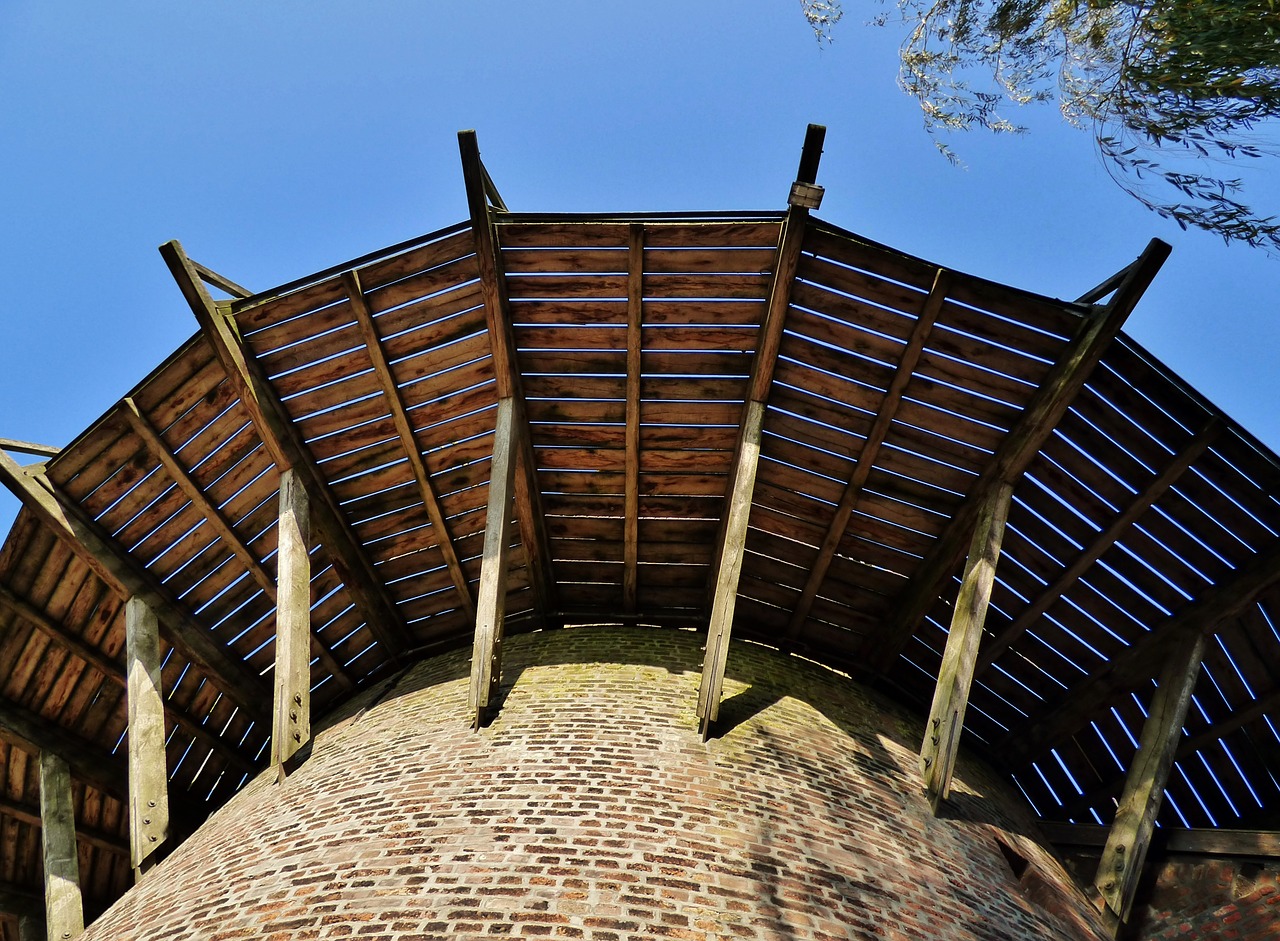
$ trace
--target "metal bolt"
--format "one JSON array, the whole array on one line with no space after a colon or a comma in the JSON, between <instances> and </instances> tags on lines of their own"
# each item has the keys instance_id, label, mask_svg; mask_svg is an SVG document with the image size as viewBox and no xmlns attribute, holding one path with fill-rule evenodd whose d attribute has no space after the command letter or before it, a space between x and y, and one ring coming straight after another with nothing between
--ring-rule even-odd
<instances>
[{"instance_id":1,"label":"metal bolt","mask_svg":"<svg viewBox=\"0 0 1280 941\"><path fill-rule=\"evenodd\" d=\"M301 706L302 702L302 698L300 693L295 693L294 700L297 705Z\"/></svg>"},{"instance_id":2,"label":"metal bolt","mask_svg":"<svg viewBox=\"0 0 1280 941\"><path fill-rule=\"evenodd\" d=\"M148 825L151 824L151 818L148 817L143 819L143 821L144 825Z\"/></svg>"},{"instance_id":3,"label":"metal bolt","mask_svg":"<svg viewBox=\"0 0 1280 941\"><path fill-rule=\"evenodd\" d=\"M301 738L300 733L298 732L294 732L293 737L295 741L300 742Z\"/></svg>"},{"instance_id":4,"label":"metal bolt","mask_svg":"<svg viewBox=\"0 0 1280 941\"><path fill-rule=\"evenodd\" d=\"M296 721L298 716L296 711L291 710L289 714L289 720Z\"/></svg>"},{"instance_id":5,"label":"metal bolt","mask_svg":"<svg viewBox=\"0 0 1280 941\"><path fill-rule=\"evenodd\" d=\"M153 800L149 800L148 802L148 806L153 808L156 806L156 802Z\"/></svg>"},{"instance_id":6,"label":"metal bolt","mask_svg":"<svg viewBox=\"0 0 1280 941\"><path fill-rule=\"evenodd\" d=\"M156 842L158 838L154 835L150 835L149 838L150 842Z\"/></svg>"}]
</instances>

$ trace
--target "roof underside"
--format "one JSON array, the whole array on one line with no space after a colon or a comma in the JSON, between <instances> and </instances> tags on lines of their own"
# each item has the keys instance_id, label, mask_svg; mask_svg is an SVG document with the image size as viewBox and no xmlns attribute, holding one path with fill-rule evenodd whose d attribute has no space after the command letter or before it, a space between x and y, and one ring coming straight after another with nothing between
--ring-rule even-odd
<instances>
[{"instance_id":1,"label":"roof underside","mask_svg":"<svg viewBox=\"0 0 1280 941\"><path fill-rule=\"evenodd\" d=\"M719 533L783 220L780 214L604 217L497 215L496 224L536 480L538 546L519 538L508 586L508 631L591 621L706 627ZM1093 306L1047 299L956 273L878 448L850 487L939 268L810 219L768 399L733 634L794 651L894 689L905 700L929 704L960 572L944 580L919 624L897 624L918 574ZM1044 819L1108 824L1161 664L1160 631L1207 590L1272 557L1280 527L1280 470L1274 457L1126 336L1118 337L1016 486L965 731L1017 784ZM473 230L466 223L283 289L228 302L236 326L287 413L402 628L376 622L322 544L313 551L314 705L319 715L415 656L470 643L480 566L497 399L494 352ZM207 338L198 334L47 466L42 478L162 585L165 593L255 678L273 671L277 468ZM65 734L100 774L76 776L82 871L90 910L106 905L130 884L123 782L123 598L44 519L24 508L0 554L0 695L13 713ZM1160 819L1165 827L1266 826L1280 804L1280 736L1271 716L1280 702L1280 599L1269 575L1239 612L1215 626ZM269 699L256 703L171 636L165 664L171 789L193 819L225 801L266 761ZM38 781L28 737L8 729L0 746L0 882L39 887ZM417 480L395 412L401 407L431 486ZM629 360L628 310L639 270L642 328ZM349 298L350 269L357 273L376 338ZM628 448L628 397L638 391L638 447Z\"/></svg>"}]
</instances>

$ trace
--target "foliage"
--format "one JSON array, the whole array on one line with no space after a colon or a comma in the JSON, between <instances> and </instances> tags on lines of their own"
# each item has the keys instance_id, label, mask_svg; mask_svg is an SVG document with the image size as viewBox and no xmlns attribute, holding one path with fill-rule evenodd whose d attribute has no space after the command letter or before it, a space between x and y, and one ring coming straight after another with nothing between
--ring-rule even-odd
<instances>
[{"instance_id":1,"label":"foliage","mask_svg":"<svg viewBox=\"0 0 1280 941\"><path fill-rule=\"evenodd\" d=\"M1004 117L1001 107L1057 99L1068 121L1092 128L1099 150L1116 182L1150 208L1184 227L1195 226L1280 253L1280 220L1254 212L1243 200L1243 182L1225 169L1233 161L1250 162L1277 152L1257 138L1263 122L1280 114L1280 11L1275 0L894 0L910 32L902 47L900 84L920 101L930 133L981 128L999 132L1022 130ZM801 0L807 21L819 37L828 40L842 13L839 3ZM955 159L945 142L937 140L942 152Z\"/></svg>"}]
</instances>

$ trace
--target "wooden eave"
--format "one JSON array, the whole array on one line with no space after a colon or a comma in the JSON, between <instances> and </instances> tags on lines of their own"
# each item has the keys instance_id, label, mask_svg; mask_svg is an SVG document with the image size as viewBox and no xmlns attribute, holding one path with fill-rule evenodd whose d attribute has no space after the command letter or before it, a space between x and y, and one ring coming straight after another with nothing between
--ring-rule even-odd
<instances>
[{"instance_id":1,"label":"wooden eave","mask_svg":"<svg viewBox=\"0 0 1280 941\"><path fill-rule=\"evenodd\" d=\"M908 590L943 540L958 540L968 506L993 474L1015 485L963 735L1014 780L1045 821L1108 824L1170 630L1280 545L1280 461L1122 332L1020 466L993 468L1080 329L1107 295L1057 301L943 268L809 217L790 285L771 378L756 394L763 411L732 635L788 649L873 682L923 710L933 694L959 571L920 596L920 616L899 636L887 636ZM504 593L506 632L586 622L707 627L707 596L777 257L783 213L539 214L506 212L486 182L488 242L465 222L254 295L195 263L251 362L372 582L352 593L314 536L312 704L317 719L406 659L472 643L499 396L519 391L530 514L514 531ZM174 599L247 674L272 670L278 464L223 361L203 333L191 339L46 465L49 481ZM0 605L0 704L12 704L69 736L119 744L127 715L114 670L124 650L123 600L44 521L22 509L0 553L0 585L31 608ZM1280 798L1280 587L1264 578L1211 631L1160 824L1204 828L1273 818ZM266 759L269 729L229 693L227 678L172 646L164 666L172 789L199 807L215 809ZM12 839L0 842L0 875L33 886L38 870L30 821L14 818ZM84 826L113 839L128 833L119 801L79 782ZM86 892L101 905L127 885L128 863L99 845L104 860ZM27 752L3 743L0 759L18 769L1 799L29 808L35 801ZM361 600L376 589L404 629L387 633ZM890 651L872 671L867 650Z\"/></svg>"}]
</instances>

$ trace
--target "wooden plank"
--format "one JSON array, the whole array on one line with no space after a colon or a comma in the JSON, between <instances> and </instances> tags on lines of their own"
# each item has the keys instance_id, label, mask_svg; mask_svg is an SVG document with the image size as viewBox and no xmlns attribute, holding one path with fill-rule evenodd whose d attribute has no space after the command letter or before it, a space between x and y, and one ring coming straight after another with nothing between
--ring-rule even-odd
<instances>
[{"instance_id":1,"label":"wooden plank","mask_svg":"<svg viewBox=\"0 0 1280 941\"><path fill-rule=\"evenodd\" d=\"M1004 483L994 490L975 527L964 574L957 598L920 755L921 770L925 780L926 795L936 816L942 801L948 798L978 652L1013 488L1011 484Z\"/></svg>"},{"instance_id":2,"label":"wooden plank","mask_svg":"<svg viewBox=\"0 0 1280 941\"><path fill-rule=\"evenodd\" d=\"M514 506L514 481L517 450L515 404L513 397L499 399L494 445L480 583L477 590L477 609L469 697L473 728L480 729L487 721L501 680L501 651L508 581L509 525Z\"/></svg>"},{"instance_id":3,"label":"wooden plank","mask_svg":"<svg viewBox=\"0 0 1280 941\"><path fill-rule=\"evenodd\" d=\"M1153 239L1110 304L1084 321L1016 425L1004 439L947 530L913 576L892 623L882 632L874 650L865 651L871 668L886 671L891 668L935 598L943 581L954 571L958 557L992 491L1003 483L1017 481L1082 387L1097 362L1139 300L1169 254L1169 245Z\"/></svg>"},{"instance_id":4,"label":"wooden plank","mask_svg":"<svg viewBox=\"0 0 1280 941\"><path fill-rule=\"evenodd\" d=\"M137 877L150 868L154 861L154 855L169 839L169 806L167 766L165 751L166 732L160 671L161 663L157 616L139 598L130 598L126 604L126 629L128 653L128 729L130 853L131 864Z\"/></svg>"},{"instance_id":5,"label":"wooden plank","mask_svg":"<svg viewBox=\"0 0 1280 941\"><path fill-rule=\"evenodd\" d=\"M71 787L71 777L67 762L53 752L42 752L40 756L40 788L46 924L50 940L78 937L84 931L84 919L75 831L74 802Z\"/></svg>"},{"instance_id":6,"label":"wooden plank","mask_svg":"<svg viewBox=\"0 0 1280 941\"><path fill-rule=\"evenodd\" d=\"M296 472L287 469L281 473L279 493L279 546L278 555L279 585L276 604L276 631L271 762L283 779L287 762L311 739L310 663L311 635L310 555L310 512L308 496Z\"/></svg>"},{"instance_id":7,"label":"wooden plank","mask_svg":"<svg viewBox=\"0 0 1280 941\"><path fill-rule=\"evenodd\" d=\"M1100 861L1095 883L1105 903L1109 922L1117 929L1128 921L1176 749L1198 675L1205 642L1205 634L1193 627L1182 632L1170 649L1143 727L1138 753L1129 770L1124 790Z\"/></svg>"}]
</instances>

